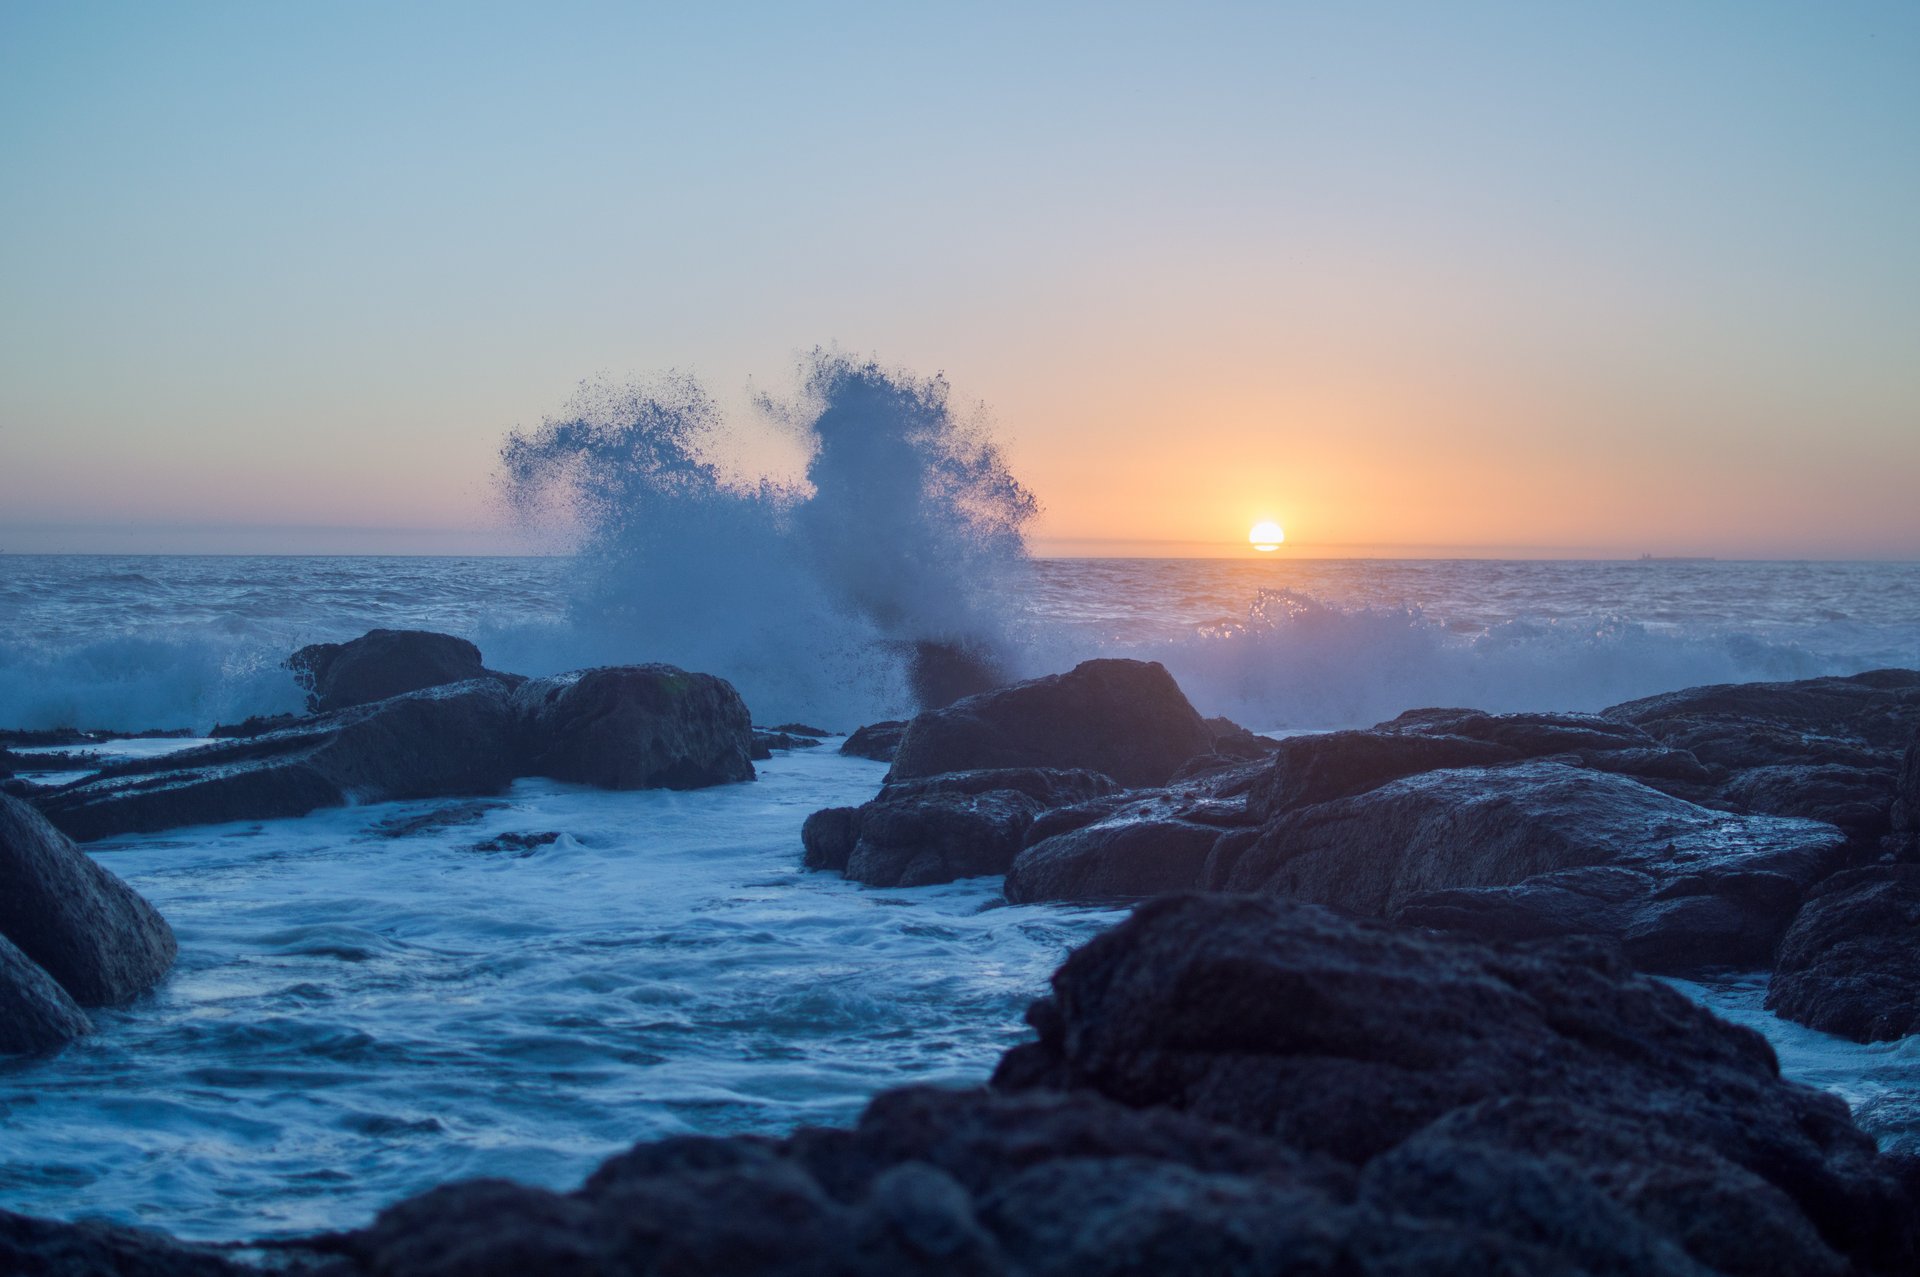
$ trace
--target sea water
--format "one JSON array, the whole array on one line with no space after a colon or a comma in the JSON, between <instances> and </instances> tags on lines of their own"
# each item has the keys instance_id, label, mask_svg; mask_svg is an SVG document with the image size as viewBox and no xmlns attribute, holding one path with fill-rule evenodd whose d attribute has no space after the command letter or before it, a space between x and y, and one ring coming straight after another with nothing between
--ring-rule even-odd
<instances>
[{"instance_id":1,"label":"sea water","mask_svg":"<svg viewBox=\"0 0 1920 1277\"><path fill-rule=\"evenodd\" d=\"M1020 1015L1066 952L1118 918L1113 910L1002 904L996 880L878 891L800 869L799 826L809 811L870 797L885 768L836 754L833 743L760 763L758 781L688 793L608 793L528 779L499 799L388 804L106 841L88 849L160 907L180 938L180 964L150 997L95 1016L97 1032L50 1056L0 1062L0 1206L63 1218L98 1215L210 1239L280 1235L358 1224L398 1197L450 1178L493 1174L564 1187L632 1141L674 1133L784 1132L801 1123L847 1122L874 1091L906 1083L977 1084L1025 1030ZM1585 709L1690 684L1920 666L1920 566L1899 564L1252 561L1035 560L1005 587L1003 660L1024 674L1114 653L1164 660L1200 708L1272 731L1362 725L1419 705ZM563 559L120 558L0 556L0 726L192 729L299 705L281 660L293 647L386 626L435 628L474 637L494 666L537 674L595 658L652 660L645 614L583 626L578 561ZM1883 1141L1912 1145L1920 1135L1920 1044L1860 1046L1779 1022L1761 1008L1764 980L1740 975L1688 991L1774 1040L1788 1074L1837 1091ZM725 662L692 662L736 680L761 723L805 716L836 732L906 706L892 648L854 653L845 697L755 647L809 642L779 617L747 614Z\"/></svg>"}]
</instances>

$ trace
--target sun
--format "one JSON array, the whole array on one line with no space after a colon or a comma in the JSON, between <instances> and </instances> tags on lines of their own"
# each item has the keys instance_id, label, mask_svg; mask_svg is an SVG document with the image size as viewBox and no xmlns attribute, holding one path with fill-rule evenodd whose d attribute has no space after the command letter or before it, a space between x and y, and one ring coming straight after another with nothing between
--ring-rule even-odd
<instances>
[{"instance_id":1,"label":"sun","mask_svg":"<svg viewBox=\"0 0 1920 1277\"><path fill-rule=\"evenodd\" d=\"M1248 540L1257 551L1270 552L1277 550L1285 539L1284 531L1277 523L1270 521L1262 521L1255 524L1250 530Z\"/></svg>"}]
</instances>

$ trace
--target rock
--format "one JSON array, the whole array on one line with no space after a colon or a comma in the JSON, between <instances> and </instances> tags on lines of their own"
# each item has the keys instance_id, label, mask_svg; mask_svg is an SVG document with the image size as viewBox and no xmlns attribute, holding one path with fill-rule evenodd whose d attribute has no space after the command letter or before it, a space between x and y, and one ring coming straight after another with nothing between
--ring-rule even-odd
<instances>
[{"instance_id":1,"label":"rock","mask_svg":"<svg viewBox=\"0 0 1920 1277\"><path fill-rule=\"evenodd\" d=\"M123 1005L150 989L170 969L177 952L174 934L159 913L141 896L79 849L29 805L10 797L0 796L0 932L25 957L42 969L80 1006Z\"/></svg>"},{"instance_id":2,"label":"rock","mask_svg":"<svg viewBox=\"0 0 1920 1277\"><path fill-rule=\"evenodd\" d=\"M1819 1030L1862 1042L1889 1040L1920 1033L1920 864L1888 864L1841 872L1820 884L1800 910L1782 940L1765 1004L1778 1015Z\"/></svg>"},{"instance_id":3,"label":"rock","mask_svg":"<svg viewBox=\"0 0 1920 1277\"><path fill-rule=\"evenodd\" d=\"M891 763L908 726L904 721L884 721L859 727L843 742L839 750L840 754Z\"/></svg>"},{"instance_id":4,"label":"rock","mask_svg":"<svg viewBox=\"0 0 1920 1277\"><path fill-rule=\"evenodd\" d=\"M789 735L813 738L816 742L834 734L823 729L795 722L789 722L773 726L770 731Z\"/></svg>"},{"instance_id":5,"label":"rock","mask_svg":"<svg viewBox=\"0 0 1920 1277\"><path fill-rule=\"evenodd\" d=\"M240 739L249 738L298 725L304 716L288 713L269 716L250 716L237 724L216 724L207 734L210 739Z\"/></svg>"},{"instance_id":6,"label":"rock","mask_svg":"<svg viewBox=\"0 0 1920 1277\"><path fill-rule=\"evenodd\" d=\"M1920 859L1920 730L1916 730L1914 737L1905 751L1893 805L1890 809L1890 827L1897 851L1908 859Z\"/></svg>"},{"instance_id":7,"label":"rock","mask_svg":"<svg viewBox=\"0 0 1920 1277\"><path fill-rule=\"evenodd\" d=\"M964 698L1002 686L1008 681L1000 662L993 654L977 644L934 640L920 640L907 645L907 677L916 708L922 711L943 708Z\"/></svg>"},{"instance_id":8,"label":"rock","mask_svg":"<svg viewBox=\"0 0 1920 1277\"><path fill-rule=\"evenodd\" d=\"M144 833L185 825L292 817L323 807L420 798L486 795L502 792L517 773L513 714L506 687L490 679L422 690L308 719L294 727L148 759L129 760L36 798L48 818L72 837L85 841L126 833Z\"/></svg>"},{"instance_id":9,"label":"rock","mask_svg":"<svg viewBox=\"0 0 1920 1277\"><path fill-rule=\"evenodd\" d=\"M484 667L479 649L469 641L449 635L426 631L377 629L349 642L315 644L297 650L287 662L301 686L308 691L308 709L324 713L369 703L422 689L494 676Z\"/></svg>"},{"instance_id":10,"label":"rock","mask_svg":"<svg viewBox=\"0 0 1920 1277\"><path fill-rule=\"evenodd\" d=\"M1417 933L1272 898L1180 896L1158 898L1069 957L1030 1016L1040 1040L1008 1052L994 1078L996 1088L1089 1091L1140 1109L1170 1108L1360 1168L1360 1202L1491 1231L1570 1260L1613 1253L1616 1262L1586 1271L1633 1271L1634 1255L1671 1256L1671 1246L1710 1270L1729 1272L1903 1271L1916 1260L1916 1229L1906 1186L1834 1096L1781 1079L1773 1052L1757 1033L1721 1021L1662 983L1633 975L1603 948L1575 943L1496 947L1462 937Z\"/></svg>"},{"instance_id":11,"label":"rock","mask_svg":"<svg viewBox=\"0 0 1920 1277\"><path fill-rule=\"evenodd\" d=\"M181 1242L153 1230L129 1228L93 1221L70 1223L35 1218L0 1210L0 1273L54 1277L237 1277L262 1270L232 1262L213 1248Z\"/></svg>"},{"instance_id":12,"label":"rock","mask_svg":"<svg viewBox=\"0 0 1920 1277\"><path fill-rule=\"evenodd\" d=\"M47 972L34 962L4 936L0 934L0 1055L34 1053L50 1050L90 1031L91 1025L85 1013ZM4 1247L0 1243L0 1257L4 1257Z\"/></svg>"},{"instance_id":13,"label":"rock","mask_svg":"<svg viewBox=\"0 0 1920 1277\"><path fill-rule=\"evenodd\" d=\"M1193 888L1199 879L1209 854L1223 831L1219 827L1177 818L1142 818L1118 814L1074 830L1053 835L1022 850L1007 871L1005 893L1009 902L1125 900Z\"/></svg>"},{"instance_id":14,"label":"rock","mask_svg":"<svg viewBox=\"0 0 1920 1277\"><path fill-rule=\"evenodd\" d=\"M1213 735L1161 665L1131 660L1103 659L1084 662L1068 673L1040 678L972 696L947 707L921 714L910 723L894 759L889 779L902 780L955 771L1020 767L1083 769L1102 773L1129 787L1164 785L1189 759L1212 752Z\"/></svg>"},{"instance_id":15,"label":"rock","mask_svg":"<svg viewBox=\"0 0 1920 1277\"><path fill-rule=\"evenodd\" d=\"M1563 933L1609 936L1626 942L1631 953L1651 969L1674 971L1705 965L1764 965L1805 889L1837 866L1846 841L1837 829L1817 822L1707 810L1622 776L1555 762L1529 762L1498 767L1450 769L1403 777L1359 794L1282 813L1252 842L1219 843L1201 880L1208 889L1278 894L1373 915L1448 924L1493 938ZM1633 879L1613 876L1602 894L1589 894L1596 880L1555 877L1569 870L1619 869L1641 876L1639 894L1619 895Z\"/></svg>"},{"instance_id":16,"label":"rock","mask_svg":"<svg viewBox=\"0 0 1920 1277\"><path fill-rule=\"evenodd\" d=\"M1605 718L1639 727L1666 746L1690 752L1719 775L1712 797L1738 809L1773 814L1806 816L1830 821L1850 833L1856 860L1869 858L1892 828L1892 811L1903 752L1920 728L1920 671L1880 670L1848 677L1700 687L1626 703L1604 711Z\"/></svg>"},{"instance_id":17,"label":"rock","mask_svg":"<svg viewBox=\"0 0 1920 1277\"><path fill-rule=\"evenodd\" d=\"M669 788L682 790L755 779L749 711L731 684L712 675L686 672L670 665L648 664L597 668L528 681L515 691L512 703L521 720L524 753L523 773L611 789Z\"/></svg>"},{"instance_id":18,"label":"rock","mask_svg":"<svg viewBox=\"0 0 1920 1277\"><path fill-rule=\"evenodd\" d=\"M765 761L771 758L773 750L789 750L797 748L816 748L822 742L811 734L795 734L772 729L752 728L751 734L750 757L752 761Z\"/></svg>"},{"instance_id":19,"label":"rock","mask_svg":"<svg viewBox=\"0 0 1920 1277\"><path fill-rule=\"evenodd\" d=\"M879 887L921 886L968 877L1004 874L1020 851L1033 818L1049 808L1084 801L1115 791L1110 779L1088 772L1032 768L1016 768L955 773L886 785L875 799L857 809L837 808L815 813L802 828L808 868L838 868L849 878Z\"/></svg>"},{"instance_id":20,"label":"rock","mask_svg":"<svg viewBox=\"0 0 1920 1277\"><path fill-rule=\"evenodd\" d=\"M1447 735L1356 730L1290 737L1278 742L1270 767L1251 787L1248 806L1261 820L1270 820L1291 810L1371 790L1396 779L1438 769L1475 766L1517 759L1513 749L1497 743Z\"/></svg>"}]
</instances>

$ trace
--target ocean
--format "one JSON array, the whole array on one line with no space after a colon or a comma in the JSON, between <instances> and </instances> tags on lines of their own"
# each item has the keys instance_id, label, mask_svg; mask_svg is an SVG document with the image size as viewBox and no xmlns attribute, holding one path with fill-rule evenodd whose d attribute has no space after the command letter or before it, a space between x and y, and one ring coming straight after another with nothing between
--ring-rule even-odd
<instances>
[{"instance_id":1,"label":"ocean","mask_svg":"<svg viewBox=\"0 0 1920 1277\"><path fill-rule=\"evenodd\" d=\"M96 1017L98 1032L49 1057L0 1061L0 1206L55 1217L100 1216L208 1239L282 1235L360 1224L396 1198L450 1178L496 1174L562 1187L632 1141L679 1132L727 1133L849 1121L873 1092L907 1082L976 1083L1025 1031L1020 1015L1066 952L1118 918L1112 909L1003 905L994 879L888 892L800 871L799 825L810 811L870 797L885 767L837 755L830 744L763 762L758 782L687 793L610 793L528 779L497 800L387 804L107 841L88 849L161 908L181 939L180 965L150 998ZM970 629L1013 674L1045 673L1098 654L1162 660L1201 710L1274 733L1368 724L1418 706L1586 710L1680 686L1920 665L1920 564L1310 560L1281 556L1223 560L999 560L965 578ZM604 554L546 558L0 557L0 727L191 731L299 705L282 659L295 647L384 626L440 629L474 638L494 667L532 674L613 661L666 660L732 678L762 723L803 719L835 733L907 711L896 595L871 596L849 620L795 563L720 556L689 572ZM1920 1038L1862 1048L1775 1020L1759 1007L1764 982L1738 974L1682 988L1771 1038L1789 1075L1836 1090L1884 1142L1920 1143ZM192 740L116 744L126 751L170 748Z\"/></svg>"}]
</instances>

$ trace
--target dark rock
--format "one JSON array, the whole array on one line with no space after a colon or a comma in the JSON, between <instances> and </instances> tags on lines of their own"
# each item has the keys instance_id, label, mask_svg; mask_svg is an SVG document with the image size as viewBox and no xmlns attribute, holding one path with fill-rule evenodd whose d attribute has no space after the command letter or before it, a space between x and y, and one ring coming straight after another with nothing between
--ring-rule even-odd
<instances>
[{"instance_id":1,"label":"dark rock","mask_svg":"<svg viewBox=\"0 0 1920 1277\"><path fill-rule=\"evenodd\" d=\"M840 754L891 763L908 726L904 721L885 721L859 727L843 742L839 750Z\"/></svg>"},{"instance_id":2,"label":"dark rock","mask_svg":"<svg viewBox=\"0 0 1920 1277\"><path fill-rule=\"evenodd\" d=\"M839 868L848 878L881 887L922 886L961 878L1005 873L1024 844L1027 831L1035 816L1051 807L1080 802L1114 791L1113 781L1093 773L1032 768L1017 768L953 773L887 785L875 799L857 809L828 809L809 818L801 832L809 868Z\"/></svg>"},{"instance_id":3,"label":"dark rock","mask_svg":"<svg viewBox=\"0 0 1920 1277\"><path fill-rule=\"evenodd\" d=\"M1905 751L1895 793L1895 800L1890 810L1890 828L1898 851L1908 859L1920 859L1920 730L1916 730L1914 737Z\"/></svg>"},{"instance_id":4,"label":"dark rock","mask_svg":"<svg viewBox=\"0 0 1920 1277\"><path fill-rule=\"evenodd\" d=\"M748 710L730 683L709 674L690 673L668 665L652 664L591 669L529 681L515 691L512 703L521 717L526 754L523 772L610 789L670 788L687 789L755 779L751 760L752 732Z\"/></svg>"},{"instance_id":5,"label":"dark rock","mask_svg":"<svg viewBox=\"0 0 1920 1277\"><path fill-rule=\"evenodd\" d=\"M542 848L557 842L562 835L557 831L542 831L538 832L506 832L474 845L472 850L485 853L511 852L521 857L527 856Z\"/></svg>"},{"instance_id":6,"label":"dark rock","mask_svg":"<svg viewBox=\"0 0 1920 1277\"><path fill-rule=\"evenodd\" d=\"M424 812L407 813L376 822L368 831L376 837L393 839L445 832L449 829L477 823L494 812L508 809L509 804L501 801L471 800L444 805Z\"/></svg>"},{"instance_id":7,"label":"dark rock","mask_svg":"<svg viewBox=\"0 0 1920 1277\"><path fill-rule=\"evenodd\" d=\"M449 635L426 631L377 629L349 642L315 644L297 650L286 663L307 693L309 709L323 713L369 703L422 689L494 676L484 667L479 649L469 641Z\"/></svg>"},{"instance_id":8,"label":"dark rock","mask_svg":"<svg viewBox=\"0 0 1920 1277\"><path fill-rule=\"evenodd\" d=\"M976 644L921 639L908 645L908 682L917 710L924 711L943 708L964 698L1002 686L1008 681L1000 662L992 653Z\"/></svg>"},{"instance_id":9,"label":"dark rock","mask_svg":"<svg viewBox=\"0 0 1920 1277\"><path fill-rule=\"evenodd\" d=\"M505 686L484 680L428 689L304 720L295 727L148 759L130 760L36 799L53 823L82 841L126 833L144 833L185 825L298 816L322 807L433 797L487 795L503 791L516 774L514 718Z\"/></svg>"},{"instance_id":10,"label":"dark rock","mask_svg":"<svg viewBox=\"0 0 1920 1277\"><path fill-rule=\"evenodd\" d=\"M771 730L776 732L794 736L810 737L817 741L834 734L825 730L807 725L794 722L775 725Z\"/></svg>"},{"instance_id":11,"label":"dark rock","mask_svg":"<svg viewBox=\"0 0 1920 1277\"><path fill-rule=\"evenodd\" d=\"M750 759L754 761L763 761L771 759L773 750L789 750L797 748L816 748L822 741L811 735L799 735L771 729L753 728L751 732Z\"/></svg>"},{"instance_id":12,"label":"dark rock","mask_svg":"<svg viewBox=\"0 0 1920 1277\"><path fill-rule=\"evenodd\" d=\"M1860 1042L1891 1040L1920 1032L1920 864L1888 864L1846 871L1824 881L1810 896L1783 937L1767 997L1767 1007L1787 1019Z\"/></svg>"},{"instance_id":13,"label":"dark rock","mask_svg":"<svg viewBox=\"0 0 1920 1277\"><path fill-rule=\"evenodd\" d=\"M1068 832L1057 833L1022 850L1009 868L1004 891L1009 902L1120 900L1191 889L1197 884L1209 854L1223 831L1218 826L1174 818L1142 818L1121 813Z\"/></svg>"},{"instance_id":14,"label":"dark rock","mask_svg":"<svg viewBox=\"0 0 1920 1277\"><path fill-rule=\"evenodd\" d=\"M902 780L964 770L1021 767L1084 769L1101 772L1130 787L1164 785L1188 760L1211 752L1213 735L1161 665L1130 660L1104 659L1084 662L1068 673L1040 678L974 696L912 719L893 761L889 779Z\"/></svg>"},{"instance_id":15,"label":"dark rock","mask_svg":"<svg viewBox=\"0 0 1920 1277\"><path fill-rule=\"evenodd\" d=\"M29 805L0 795L0 932L27 958L44 970L82 1007L124 1004L148 990L171 968L177 945L169 925L146 900L80 850Z\"/></svg>"},{"instance_id":16,"label":"dark rock","mask_svg":"<svg viewBox=\"0 0 1920 1277\"><path fill-rule=\"evenodd\" d=\"M998 1088L1091 1091L1136 1108L1168 1107L1363 1168L1361 1200L1487 1229L1570 1258L1607 1255L1608 1221L1625 1213L1641 1230L1618 1235L1617 1261L1664 1253L1662 1239L1713 1270L1751 1272L1903 1271L1916 1260L1916 1231L1906 1186L1834 1096L1782 1080L1772 1051L1757 1033L1724 1023L1660 982L1633 975L1603 948L1566 942L1501 948L1449 935L1424 935L1271 898L1176 896L1158 898L1072 955L1054 978L1054 994L1030 1013L1040 1041L1009 1051L994 1079ZM1618 1210L1594 1210L1594 1191Z\"/></svg>"},{"instance_id":17,"label":"dark rock","mask_svg":"<svg viewBox=\"0 0 1920 1277\"><path fill-rule=\"evenodd\" d=\"M48 1051L90 1031L91 1025L85 1013L55 979L0 934L0 1055ZM0 1257L4 1256L4 1243L0 1243Z\"/></svg>"},{"instance_id":18,"label":"dark rock","mask_svg":"<svg viewBox=\"0 0 1920 1277\"><path fill-rule=\"evenodd\" d=\"M302 721L302 716L288 713L269 716L250 716L237 724L217 724L208 733L209 739L242 739L254 737L296 725Z\"/></svg>"},{"instance_id":19,"label":"dark rock","mask_svg":"<svg viewBox=\"0 0 1920 1277\"><path fill-rule=\"evenodd\" d=\"M261 1270L232 1262L211 1248L184 1243L157 1232L90 1221L71 1223L34 1218L0 1210L0 1272L29 1277L236 1277Z\"/></svg>"},{"instance_id":20,"label":"dark rock","mask_svg":"<svg viewBox=\"0 0 1920 1277\"><path fill-rule=\"evenodd\" d=\"M1517 753L1503 744L1455 736L1402 732L1353 730L1290 737L1279 741L1269 769L1252 785L1248 806L1261 820L1269 820L1291 810L1371 790L1396 779L1438 769L1477 766L1517 759Z\"/></svg>"},{"instance_id":21,"label":"dark rock","mask_svg":"<svg viewBox=\"0 0 1920 1277\"><path fill-rule=\"evenodd\" d=\"M1218 845L1201 881L1208 889L1273 893L1375 916L1418 918L1429 926L1443 921L1491 938L1567 932L1613 937L1653 970L1685 970L1701 965L1763 965L1792 915L1800 892L1836 867L1846 839L1838 830L1818 822L1710 811L1618 775L1552 762L1531 762L1500 767L1452 769L1403 777L1360 794L1282 813L1254 842ZM1592 869L1624 870L1644 877L1645 895L1620 897L1634 879L1611 877L1601 895L1589 894L1597 880L1542 876Z\"/></svg>"}]
</instances>

